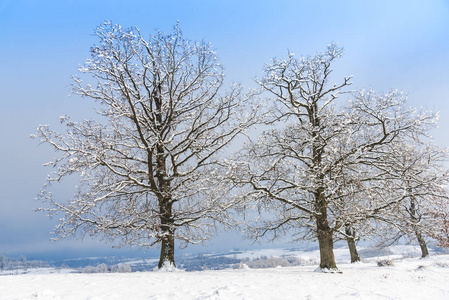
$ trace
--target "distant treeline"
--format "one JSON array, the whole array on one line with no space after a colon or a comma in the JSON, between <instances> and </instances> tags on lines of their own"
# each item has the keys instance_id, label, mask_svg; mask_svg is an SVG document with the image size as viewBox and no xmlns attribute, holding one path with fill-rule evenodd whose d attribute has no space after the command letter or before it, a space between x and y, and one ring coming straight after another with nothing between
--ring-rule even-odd
<instances>
[{"instance_id":1,"label":"distant treeline","mask_svg":"<svg viewBox=\"0 0 449 300\"><path fill-rule=\"evenodd\" d=\"M76 270L80 273L111 273L109 272L116 273L125 273L132 272L132 267L128 264L122 263L109 267L105 264L103 263L93 267L95 266L87 266L83 268L79 268Z\"/></svg>"},{"instance_id":2,"label":"distant treeline","mask_svg":"<svg viewBox=\"0 0 449 300\"><path fill-rule=\"evenodd\" d=\"M0 253L0 270L15 270L19 269L38 268L45 268L50 267L49 263L45 261L34 260L28 261L25 256L21 256L18 258L7 257L5 253Z\"/></svg>"}]
</instances>

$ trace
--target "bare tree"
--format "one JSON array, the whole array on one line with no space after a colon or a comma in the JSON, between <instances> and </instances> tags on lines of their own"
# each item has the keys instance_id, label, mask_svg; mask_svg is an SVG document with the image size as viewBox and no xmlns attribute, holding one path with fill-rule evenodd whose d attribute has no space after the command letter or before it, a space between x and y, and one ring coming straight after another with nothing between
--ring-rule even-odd
<instances>
[{"instance_id":1,"label":"bare tree","mask_svg":"<svg viewBox=\"0 0 449 300\"><path fill-rule=\"evenodd\" d=\"M50 208L42 209L52 214L62 214L56 233L60 239L79 233L105 237L122 245L135 245L146 248L161 243L159 269L166 263L174 265L175 239L181 240L182 244L199 243L210 237L214 230L216 222L225 220L226 211L232 203L225 200L229 187L220 178L217 162L221 152L232 140L250 125L253 114L245 112L245 103L249 98L243 96L239 86L233 86L226 94L220 93L224 78L223 71L210 44L185 39L177 25L172 34L156 33L145 40L137 28L125 29L107 22L96 29L95 34L99 39L99 44L91 48L91 58L79 69L81 73L91 75L96 83L92 84L74 76L73 93L99 102L98 119L73 122L67 117L62 117L61 122L66 125L68 131L61 133L50 130L48 126L39 126L37 136L44 143L53 146L60 155L54 161L47 164L56 168L41 192L40 199L51 204ZM57 201L49 190L49 185L73 174L80 175L80 184L74 197L69 202Z\"/></svg>"},{"instance_id":2,"label":"bare tree","mask_svg":"<svg viewBox=\"0 0 449 300\"><path fill-rule=\"evenodd\" d=\"M447 211L449 196L447 192L448 172L444 165L447 160L447 151L430 144L417 144L397 143L391 147L384 168L388 178L388 184L392 186L397 198L404 198L397 205L390 207L390 212L376 217L383 223L384 229L388 234L382 234L383 244L391 244L404 237L408 237L411 241L416 240L421 250L422 258L429 255L426 239L437 235L443 221L436 216Z\"/></svg>"},{"instance_id":3,"label":"bare tree","mask_svg":"<svg viewBox=\"0 0 449 300\"><path fill-rule=\"evenodd\" d=\"M449 246L449 207L448 203L440 203L436 208L431 214L435 219L436 227L431 237L435 239L438 243L438 246L448 248Z\"/></svg>"},{"instance_id":4,"label":"bare tree","mask_svg":"<svg viewBox=\"0 0 449 300\"><path fill-rule=\"evenodd\" d=\"M250 203L254 203L259 211L259 218L251 224L254 237L260 237L271 233L274 237L291 230L301 238L318 239L320 251L320 268L337 270L333 250L334 234L345 234L346 226L352 226L402 199L374 198L373 193L379 193L375 181L381 170L375 168L376 162L381 162L386 145L393 143L400 136L419 135L434 118L432 113L418 113L404 105L405 96L395 91L381 95L370 90L354 93L349 105L334 104L339 95L346 92L345 88L350 85L350 77L345 77L338 84L328 85L333 62L342 55L342 49L333 44L324 52L311 57L297 59L291 54L285 59L274 59L267 65L265 77L258 82L264 90L273 96L272 104L266 114L266 124L274 126L262 134L256 142L250 142L233 164L233 180L247 190L240 195Z\"/></svg>"}]
</instances>

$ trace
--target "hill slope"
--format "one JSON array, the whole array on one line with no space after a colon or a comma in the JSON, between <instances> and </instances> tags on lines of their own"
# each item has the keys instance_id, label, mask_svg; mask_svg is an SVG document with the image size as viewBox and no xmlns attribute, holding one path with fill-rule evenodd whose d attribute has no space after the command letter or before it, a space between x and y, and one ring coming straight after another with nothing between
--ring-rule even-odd
<instances>
[{"instance_id":1,"label":"hill slope","mask_svg":"<svg viewBox=\"0 0 449 300\"><path fill-rule=\"evenodd\" d=\"M315 266L302 266L259 269L233 269L213 271L189 272L150 272L91 274L61 273L47 274L29 274L13 276L0 276L0 300L23 299L39 299L44 300L63 299L67 300L76 299L104 300L111 299L272 299L449 299L449 287L446 282L449 277L449 255L434 255L426 259L412 258L400 258L398 251L406 251L406 248L396 248L393 255L386 257L374 257L361 263L351 264L340 262L339 267L343 274L333 274L317 272ZM392 259L393 266L379 267L377 262L382 259Z\"/></svg>"}]
</instances>

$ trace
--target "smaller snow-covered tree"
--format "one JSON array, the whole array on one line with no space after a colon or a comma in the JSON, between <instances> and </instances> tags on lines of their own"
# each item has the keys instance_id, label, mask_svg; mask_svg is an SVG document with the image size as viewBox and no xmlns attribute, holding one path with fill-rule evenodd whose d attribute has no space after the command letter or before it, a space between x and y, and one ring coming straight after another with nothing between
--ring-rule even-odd
<instances>
[{"instance_id":1,"label":"smaller snow-covered tree","mask_svg":"<svg viewBox=\"0 0 449 300\"><path fill-rule=\"evenodd\" d=\"M320 251L320 267L324 269L336 269L333 247L335 234L344 234L347 227L353 227L367 219L369 215L378 214L401 200L378 197L377 179L382 170L377 165L382 163L386 148L402 136L420 135L434 119L434 113L418 113L405 105L405 96L395 91L383 94L376 93L371 90L351 93L352 98L348 105L336 101L350 83L350 77L343 78L340 83L329 84L332 65L344 51L334 43L324 52L311 57L297 59L291 54L285 59L274 59L266 66L264 78L258 82L264 91L272 95L271 105L266 115L266 124L274 126L262 133L257 141L249 143L232 164L232 179L247 190L240 195L249 203L253 203L260 213L258 218L250 226L256 239L271 233L275 239L279 234L293 231L298 237L318 240Z\"/></svg>"},{"instance_id":2,"label":"smaller snow-covered tree","mask_svg":"<svg viewBox=\"0 0 449 300\"><path fill-rule=\"evenodd\" d=\"M444 220L438 217L437 211L443 214L447 209L449 197L447 186L449 178L449 172L445 169L444 164L448 158L446 150L440 149L432 145L416 143L414 144L399 143L391 147L385 166L386 176L388 180L388 184L394 188L397 198L403 198L396 206L392 206L390 212L380 216L380 220L384 222L388 234L383 235L384 243L393 243L403 237L407 237L411 240L416 240L421 249L422 257L429 255L426 239L438 235L438 231L443 227Z\"/></svg>"},{"instance_id":3,"label":"smaller snow-covered tree","mask_svg":"<svg viewBox=\"0 0 449 300\"><path fill-rule=\"evenodd\" d=\"M447 203L439 203L436 210L431 213L436 221L436 227L431 237L438 241L438 246L446 248L449 248L449 208Z\"/></svg>"}]
</instances>

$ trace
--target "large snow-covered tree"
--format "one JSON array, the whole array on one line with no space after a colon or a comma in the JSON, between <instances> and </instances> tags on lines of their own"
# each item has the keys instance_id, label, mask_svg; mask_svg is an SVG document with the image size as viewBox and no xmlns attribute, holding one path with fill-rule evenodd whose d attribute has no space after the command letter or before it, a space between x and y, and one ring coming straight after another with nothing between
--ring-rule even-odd
<instances>
[{"instance_id":1,"label":"large snow-covered tree","mask_svg":"<svg viewBox=\"0 0 449 300\"><path fill-rule=\"evenodd\" d=\"M73 93L98 102L98 118L74 123L66 115L60 119L67 129L61 133L50 130L48 126L39 126L37 136L43 143L53 146L60 155L47 165L55 168L39 197L51 205L43 210L53 214L62 214L55 232L60 239L80 233L104 237L122 245L136 245L143 248L161 244L159 269L166 263L174 265L175 239L184 245L201 242L210 237L217 221L222 221L231 202L227 201L228 186L221 180L217 162L223 149L238 135L250 125L253 114L245 112L245 103L249 98L243 95L240 87L234 86L222 93L224 76L222 68L210 44L185 39L177 25L171 35L158 32L145 39L137 28L126 29L106 21L94 31L100 42L91 48L91 57L79 70L82 74L74 78ZM68 201L53 198L50 185L72 175L79 175L80 184L74 196Z\"/></svg>"},{"instance_id":2,"label":"large snow-covered tree","mask_svg":"<svg viewBox=\"0 0 449 300\"><path fill-rule=\"evenodd\" d=\"M260 215L250 226L255 238L272 233L274 237L283 232L293 232L299 238L318 239L320 251L320 268L325 269L337 269L333 252L335 234L348 235L345 231L401 200L379 197L376 181L382 170L376 167L376 162L381 163L385 148L400 136L413 138L425 131L428 124L433 122L434 113L419 113L405 106L405 96L395 91L380 95L372 91L351 92L349 102L335 102L341 94L349 92L346 88L350 85L350 77L345 77L337 84L329 84L333 62L342 55L343 49L332 43L324 53L298 59L291 54L285 59L274 59L266 66L264 78L258 81L263 90L272 96L265 117L265 124L273 126L262 133L257 141L248 143L238 159L232 161L230 177L245 190L239 195L250 203L255 203Z\"/></svg>"}]
</instances>

